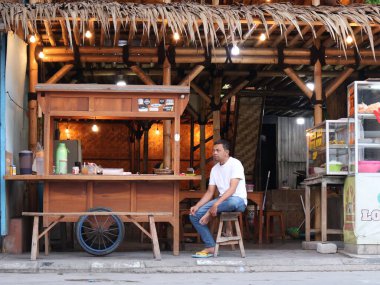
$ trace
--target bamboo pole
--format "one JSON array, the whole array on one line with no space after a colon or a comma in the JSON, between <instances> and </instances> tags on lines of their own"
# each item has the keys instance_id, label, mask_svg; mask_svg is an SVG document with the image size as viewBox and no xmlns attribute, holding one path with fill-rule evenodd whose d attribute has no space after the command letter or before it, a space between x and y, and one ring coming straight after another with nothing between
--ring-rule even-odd
<instances>
[{"instance_id":1,"label":"bamboo pole","mask_svg":"<svg viewBox=\"0 0 380 285\"><path fill-rule=\"evenodd\" d=\"M56 83L71 70L74 66L73 64L66 64L51 77L46 83Z\"/></svg>"},{"instance_id":2,"label":"bamboo pole","mask_svg":"<svg viewBox=\"0 0 380 285\"><path fill-rule=\"evenodd\" d=\"M209 105L211 102L211 98L199 87L194 83L192 82L190 85L193 90L199 95L201 96L203 100L205 100Z\"/></svg>"},{"instance_id":3,"label":"bamboo pole","mask_svg":"<svg viewBox=\"0 0 380 285\"><path fill-rule=\"evenodd\" d=\"M200 130L200 143L199 141L200 147L200 171L202 179L201 181L200 190L202 191L206 191L206 127L205 116L206 108L204 100L200 100L200 111L201 109L200 116L200 122L199 126Z\"/></svg>"},{"instance_id":4,"label":"bamboo pole","mask_svg":"<svg viewBox=\"0 0 380 285\"><path fill-rule=\"evenodd\" d=\"M245 79L233 89L225 96L222 98L222 102L224 103L228 100L233 96L234 96L240 91L246 87L249 83L250 81L249 79Z\"/></svg>"},{"instance_id":5,"label":"bamboo pole","mask_svg":"<svg viewBox=\"0 0 380 285\"><path fill-rule=\"evenodd\" d=\"M123 55L123 47L102 47L80 46L79 50L81 54L93 54L98 55L102 54ZM245 48L240 50L240 56L277 56L278 54L277 48ZM178 47L176 50L176 56L179 58L187 56L194 57L204 57L204 50L195 48L186 48ZM157 54L157 47L129 47L129 54L135 56L139 55L143 57ZM73 50L68 47L55 46L57 47L44 47L43 51L45 55L73 55ZM310 56L310 50L307 48L284 48L284 56L295 57L306 57ZM325 51L326 56L340 56L344 57L346 56L351 57L355 55L354 49L348 49L345 51L335 48L327 48ZM212 55L217 57L226 55L226 52L224 48L216 48L212 50ZM364 57L373 57L373 51L366 49L361 49L358 53ZM375 55L380 57L380 50L375 50Z\"/></svg>"},{"instance_id":6,"label":"bamboo pole","mask_svg":"<svg viewBox=\"0 0 380 285\"><path fill-rule=\"evenodd\" d=\"M67 29L66 25L64 20L59 20L60 26L61 26L62 36L63 41L65 46L69 46L68 32Z\"/></svg>"},{"instance_id":7,"label":"bamboo pole","mask_svg":"<svg viewBox=\"0 0 380 285\"><path fill-rule=\"evenodd\" d=\"M80 38L80 34L79 30L78 23L76 20L73 25L74 25L73 28L73 33L75 42L77 46L80 46L80 42L81 42Z\"/></svg>"},{"instance_id":8,"label":"bamboo pole","mask_svg":"<svg viewBox=\"0 0 380 285\"><path fill-rule=\"evenodd\" d=\"M184 86L185 85L190 85L191 81L205 69L204 65L196 65L189 74L184 78L182 80L178 85Z\"/></svg>"},{"instance_id":9,"label":"bamboo pole","mask_svg":"<svg viewBox=\"0 0 380 285\"><path fill-rule=\"evenodd\" d=\"M89 21L89 30L91 34L91 37L89 38L89 42L91 46L95 46L96 34L95 35L94 21Z\"/></svg>"},{"instance_id":10,"label":"bamboo pole","mask_svg":"<svg viewBox=\"0 0 380 285\"><path fill-rule=\"evenodd\" d=\"M52 32L51 27L48 21L46 20L42 21L44 22L45 29L50 43L52 47L53 46L56 46L56 44L53 33Z\"/></svg>"},{"instance_id":11,"label":"bamboo pole","mask_svg":"<svg viewBox=\"0 0 380 285\"><path fill-rule=\"evenodd\" d=\"M303 92L309 99L312 97L312 91L308 88L304 82L293 69L288 67L289 68L285 68L284 71L294 82Z\"/></svg>"},{"instance_id":12,"label":"bamboo pole","mask_svg":"<svg viewBox=\"0 0 380 285\"><path fill-rule=\"evenodd\" d=\"M130 67L130 68L146 85L156 85L154 81L151 78L151 77L146 74L139 66L135 65L134 65Z\"/></svg>"},{"instance_id":13,"label":"bamboo pole","mask_svg":"<svg viewBox=\"0 0 380 285\"><path fill-rule=\"evenodd\" d=\"M314 124L316 125L322 122L323 118L322 109L322 104L320 103L322 100L322 87L323 89L322 82L322 66L319 60L315 63L314 68L314 90L317 102L314 107ZM320 43L318 41L317 45L319 46Z\"/></svg>"},{"instance_id":14,"label":"bamboo pole","mask_svg":"<svg viewBox=\"0 0 380 285\"><path fill-rule=\"evenodd\" d=\"M164 168L168 167L170 170L172 166L171 153L171 121L169 120L164 120L163 123L163 141L164 151L163 149L164 155ZM163 85L170 85L171 83L171 66L167 58L166 57L164 62L163 69ZM175 157L174 157L174 159L180 159Z\"/></svg>"},{"instance_id":15,"label":"bamboo pole","mask_svg":"<svg viewBox=\"0 0 380 285\"><path fill-rule=\"evenodd\" d=\"M221 93L223 78L220 74L220 76L214 77L213 82L212 90L214 103L217 107L221 102ZM221 128L220 119L220 108L216 110L213 110L213 141L215 142L221 138L220 132Z\"/></svg>"},{"instance_id":16,"label":"bamboo pole","mask_svg":"<svg viewBox=\"0 0 380 285\"><path fill-rule=\"evenodd\" d=\"M350 67L340 73L332 83L327 86L326 91L326 97L328 97L352 74L355 70L355 69Z\"/></svg>"},{"instance_id":17,"label":"bamboo pole","mask_svg":"<svg viewBox=\"0 0 380 285\"><path fill-rule=\"evenodd\" d=\"M38 109L37 102L36 98L28 101L28 105L29 111L29 149L34 150L37 144L37 117ZM35 93L36 91L35 87L38 82L38 64L35 57L35 51L37 44L35 43L30 43L29 46L29 93Z\"/></svg>"},{"instance_id":18,"label":"bamboo pole","mask_svg":"<svg viewBox=\"0 0 380 285\"><path fill-rule=\"evenodd\" d=\"M149 122L145 121L147 122L144 122L144 133L143 150L143 173L147 174L148 172L148 149L149 135L149 131L150 125L149 127Z\"/></svg>"}]
</instances>

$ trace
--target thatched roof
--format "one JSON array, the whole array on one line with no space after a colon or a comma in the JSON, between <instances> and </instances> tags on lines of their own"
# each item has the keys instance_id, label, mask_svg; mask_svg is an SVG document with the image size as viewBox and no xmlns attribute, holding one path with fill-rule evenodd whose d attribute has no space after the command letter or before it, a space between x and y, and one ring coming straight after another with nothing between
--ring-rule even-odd
<instances>
[{"instance_id":1,"label":"thatched roof","mask_svg":"<svg viewBox=\"0 0 380 285\"><path fill-rule=\"evenodd\" d=\"M50 23L59 19L64 19L68 28L70 43L72 37L71 32L72 28L79 24L81 32L88 26L88 21L92 20L100 23L107 33L111 26L116 27L119 21L122 28L136 27L138 23L143 23L144 32L151 36L155 36L158 42L161 27L167 33L173 33L177 32L190 41L194 45L210 46L214 47L220 45L220 38L224 39L224 43L229 42L234 43L243 37L243 30L253 29L259 24L263 25L268 34L268 23L277 24L283 34L291 23L301 35L302 26L310 26L313 36L317 38L316 27L324 26L326 30L337 43L339 47L345 49L346 45L345 39L349 34L354 38L353 26L360 26L362 34L367 34L372 51L374 49L371 25L380 25L380 7L375 5L335 6L321 6L317 7L307 6L296 6L289 4L270 4L243 6L210 6L191 3L156 4L139 4L102 1L91 1L27 5L1 1L0 6L0 23L2 22L7 30L16 30L20 24L26 35L37 32L38 21L45 20ZM161 25L162 21L168 25Z\"/></svg>"}]
</instances>

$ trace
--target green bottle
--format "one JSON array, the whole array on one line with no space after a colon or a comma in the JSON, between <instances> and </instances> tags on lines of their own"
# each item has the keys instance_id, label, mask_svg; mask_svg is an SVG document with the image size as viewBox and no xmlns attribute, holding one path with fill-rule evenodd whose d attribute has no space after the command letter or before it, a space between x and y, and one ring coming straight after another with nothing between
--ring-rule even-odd
<instances>
[{"instance_id":1,"label":"green bottle","mask_svg":"<svg viewBox=\"0 0 380 285\"><path fill-rule=\"evenodd\" d=\"M68 162L68 150L66 147L65 143L59 143L59 144L56 151L56 174L67 174Z\"/></svg>"}]
</instances>

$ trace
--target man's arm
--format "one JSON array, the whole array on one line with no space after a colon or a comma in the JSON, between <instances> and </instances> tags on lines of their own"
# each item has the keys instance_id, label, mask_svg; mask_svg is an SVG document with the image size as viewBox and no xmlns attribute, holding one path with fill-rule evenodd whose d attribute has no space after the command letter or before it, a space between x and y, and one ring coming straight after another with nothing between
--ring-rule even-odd
<instances>
[{"instance_id":1,"label":"man's arm","mask_svg":"<svg viewBox=\"0 0 380 285\"><path fill-rule=\"evenodd\" d=\"M221 196L219 198L216 202L209 210L209 211L212 216L216 216L217 214L217 209L220 204L231 196L235 193L240 180L239 178L232 178L230 181L230 186L228 190Z\"/></svg>"},{"instance_id":2,"label":"man's arm","mask_svg":"<svg viewBox=\"0 0 380 285\"><path fill-rule=\"evenodd\" d=\"M214 197L214 194L216 189L216 185L209 185L207 190L206 192L200 200L194 206L190 208L190 215L194 215L199 208L209 201Z\"/></svg>"}]
</instances>

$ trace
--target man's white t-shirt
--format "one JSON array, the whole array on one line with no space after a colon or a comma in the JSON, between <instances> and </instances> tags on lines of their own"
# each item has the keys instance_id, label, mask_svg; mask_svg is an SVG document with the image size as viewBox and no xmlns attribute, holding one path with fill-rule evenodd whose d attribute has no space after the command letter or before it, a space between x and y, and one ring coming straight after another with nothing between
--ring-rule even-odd
<instances>
[{"instance_id":1,"label":"man's white t-shirt","mask_svg":"<svg viewBox=\"0 0 380 285\"><path fill-rule=\"evenodd\" d=\"M244 170L243 166L240 161L232 157L228 157L230 158L222 165L218 163L211 169L209 185L216 185L221 197L227 190L230 186L230 180L235 178L240 179L237 187L235 193L231 196L236 196L241 197L244 201L247 206L247 195L245 179Z\"/></svg>"}]
</instances>

